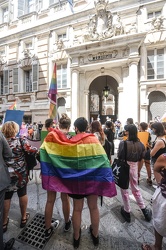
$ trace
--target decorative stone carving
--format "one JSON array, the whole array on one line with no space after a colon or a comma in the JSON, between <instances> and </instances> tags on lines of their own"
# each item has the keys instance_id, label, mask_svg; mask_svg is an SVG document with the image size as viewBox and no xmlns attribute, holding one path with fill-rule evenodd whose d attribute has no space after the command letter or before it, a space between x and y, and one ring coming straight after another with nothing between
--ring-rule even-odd
<instances>
[{"instance_id":1,"label":"decorative stone carving","mask_svg":"<svg viewBox=\"0 0 166 250\"><path fill-rule=\"evenodd\" d=\"M6 62L6 61L4 57L0 56L0 64L1 66L7 63Z\"/></svg>"},{"instance_id":2,"label":"decorative stone carving","mask_svg":"<svg viewBox=\"0 0 166 250\"><path fill-rule=\"evenodd\" d=\"M157 30L161 30L159 29L163 28L163 17L160 16L158 17L153 18L151 23L152 25L152 29Z\"/></svg>"},{"instance_id":3,"label":"decorative stone carving","mask_svg":"<svg viewBox=\"0 0 166 250\"><path fill-rule=\"evenodd\" d=\"M129 33L136 33L137 31L136 23L131 23L131 25L129 29Z\"/></svg>"},{"instance_id":4,"label":"decorative stone carving","mask_svg":"<svg viewBox=\"0 0 166 250\"><path fill-rule=\"evenodd\" d=\"M95 0L94 4L95 3L96 14L94 16L90 17L90 20L85 32L84 36L85 40L101 40L113 36L112 23L112 15L110 11L106 11L106 6L107 8L108 1L103 0L99 0L96 2Z\"/></svg>"},{"instance_id":5,"label":"decorative stone carving","mask_svg":"<svg viewBox=\"0 0 166 250\"><path fill-rule=\"evenodd\" d=\"M114 18L113 26L114 34L115 36L120 35L121 35L125 32L124 31L121 20L120 21L120 16L118 15L117 14Z\"/></svg>"},{"instance_id":6,"label":"decorative stone carving","mask_svg":"<svg viewBox=\"0 0 166 250\"><path fill-rule=\"evenodd\" d=\"M57 49L58 51L63 49L64 48L64 44L62 39L60 39L55 42L56 47L56 51Z\"/></svg>"},{"instance_id":7,"label":"decorative stone carving","mask_svg":"<svg viewBox=\"0 0 166 250\"><path fill-rule=\"evenodd\" d=\"M29 49L24 49L23 52L24 58L31 58L32 56L32 55Z\"/></svg>"}]
</instances>

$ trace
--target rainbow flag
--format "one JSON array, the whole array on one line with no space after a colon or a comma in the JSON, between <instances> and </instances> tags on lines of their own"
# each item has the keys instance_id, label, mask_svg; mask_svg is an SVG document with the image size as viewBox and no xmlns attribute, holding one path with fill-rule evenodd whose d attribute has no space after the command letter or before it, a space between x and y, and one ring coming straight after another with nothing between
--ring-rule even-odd
<instances>
[{"instance_id":1,"label":"rainbow flag","mask_svg":"<svg viewBox=\"0 0 166 250\"><path fill-rule=\"evenodd\" d=\"M57 96L57 84L56 69L56 65L55 63L53 73L50 86L48 94L48 97L50 101L49 116L48 114L49 118L55 119L56 121L57 111L57 102L56 104Z\"/></svg>"},{"instance_id":2,"label":"rainbow flag","mask_svg":"<svg viewBox=\"0 0 166 250\"><path fill-rule=\"evenodd\" d=\"M17 109L16 105L16 101L15 100L14 104L13 104L7 109L10 110L16 110Z\"/></svg>"},{"instance_id":3,"label":"rainbow flag","mask_svg":"<svg viewBox=\"0 0 166 250\"><path fill-rule=\"evenodd\" d=\"M43 188L47 190L67 193L72 194L80 194L85 195L94 194L103 196L112 197L117 194L111 167L109 161L103 148L97 139L93 134L86 133L78 134L70 139L66 138L66 137L62 132L58 130L54 130L47 135L43 143L40 148L41 171L42 175L42 184Z\"/></svg>"}]
</instances>

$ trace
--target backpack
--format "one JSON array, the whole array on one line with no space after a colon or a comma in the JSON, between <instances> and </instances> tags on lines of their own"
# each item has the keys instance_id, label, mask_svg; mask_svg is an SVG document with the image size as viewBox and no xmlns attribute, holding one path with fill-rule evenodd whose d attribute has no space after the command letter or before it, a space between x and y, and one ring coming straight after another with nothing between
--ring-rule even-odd
<instances>
[{"instance_id":1,"label":"backpack","mask_svg":"<svg viewBox=\"0 0 166 250\"><path fill-rule=\"evenodd\" d=\"M106 138L105 141L105 145L104 143L103 147L106 153L109 160L111 160L112 144L113 143L109 142Z\"/></svg>"},{"instance_id":2,"label":"backpack","mask_svg":"<svg viewBox=\"0 0 166 250\"><path fill-rule=\"evenodd\" d=\"M33 169L37 164L36 155L34 153L30 153L24 150L24 149L21 138L20 137L20 142L24 155L26 164L26 168L28 172L29 175L29 171L32 170L33 170Z\"/></svg>"}]
</instances>

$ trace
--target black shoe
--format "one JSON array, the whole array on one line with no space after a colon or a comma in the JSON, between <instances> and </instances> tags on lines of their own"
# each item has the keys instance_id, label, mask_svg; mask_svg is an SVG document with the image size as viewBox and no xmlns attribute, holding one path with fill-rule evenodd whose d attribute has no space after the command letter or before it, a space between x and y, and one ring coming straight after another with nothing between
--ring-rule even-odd
<instances>
[{"instance_id":1,"label":"black shoe","mask_svg":"<svg viewBox=\"0 0 166 250\"><path fill-rule=\"evenodd\" d=\"M59 220L55 220L52 224L51 222L51 227L50 228L45 230L45 238L48 239L50 238L53 233L53 232L59 225Z\"/></svg>"},{"instance_id":2,"label":"black shoe","mask_svg":"<svg viewBox=\"0 0 166 250\"><path fill-rule=\"evenodd\" d=\"M78 247L79 247L81 235L81 230L80 228L79 234L79 238L76 240L73 236L73 245L76 250Z\"/></svg>"},{"instance_id":3,"label":"black shoe","mask_svg":"<svg viewBox=\"0 0 166 250\"><path fill-rule=\"evenodd\" d=\"M89 229L93 242L94 246L98 246L99 244L99 236L95 237L93 234L93 230L91 225L90 224L90 229Z\"/></svg>"},{"instance_id":4,"label":"black shoe","mask_svg":"<svg viewBox=\"0 0 166 250\"><path fill-rule=\"evenodd\" d=\"M15 240L16 239L12 238L4 244L4 250L11 250L14 244Z\"/></svg>"},{"instance_id":5,"label":"black shoe","mask_svg":"<svg viewBox=\"0 0 166 250\"><path fill-rule=\"evenodd\" d=\"M152 217L152 210L147 208L143 209L141 209L144 215L146 221L150 222Z\"/></svg>"},{"instance_id":6,"label":"black shoe","mask_svg":"<svg viewBox=\"0 0 166 250\"><path fill-rule=\"evenodd\" d=\"M121 214L128 223L132 222L131 221L131 218L130 213L126 212L122 206L121 209Z\"/></svg>"},{"instance_id":7,"label":"black shoe","mask_svg":"<svg viewBox=\"0 0 166 250\"><path fill-rule=\"evenodd\" d=\"M70 230L71 226L71 220L69 220L66 224L65 222L64 232L68 232Z\"/></svg>"}]
</instances>

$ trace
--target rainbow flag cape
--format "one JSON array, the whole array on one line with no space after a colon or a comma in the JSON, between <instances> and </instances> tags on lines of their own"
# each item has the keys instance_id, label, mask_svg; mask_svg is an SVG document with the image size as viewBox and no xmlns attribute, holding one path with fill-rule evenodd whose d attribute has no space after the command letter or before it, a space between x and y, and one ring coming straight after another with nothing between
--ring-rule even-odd
<instances>
[{"instance_id":1,"label":"rainbow flag cape","mask_svg":"<svg viewBox=\"0 0 166 250\"><path fill-rule=\"evenodd\" d=\"M50 101L49 116L48 114L49 118L56 119L57 113L57 102L56 104L57 96L57 84L56 69L56 65L55 63L53 73L50 86L48 94L48 97Z\"/></svg>"},{"instance_id":2,"label":"rainbow flag cape","mask_svg":"<svg viewBox=\"0 0 166 250\"><path fill-rule=\"evenodd\" d=\"M10 110L16 110L17 109L16 105L16 101L15 100L14 104L13 104L7 109Z\"/></svg>"},{"instance_id":3,"label":"rainbow flag cape","mask_svg":"<svg viewBox=\"0 0 166 250\"><path fill-rule=\"evenodd\" d=\"M52 191L62 192L70 194L77 194L88 195L92 194L104 196L111 197L115 196L117 194L111 167L109 161L103 148L97 139L93 134L85 133L78 134L70 139L66 138L66 137L62 132L58 130L54 130L47 135L43 143L40 148L41 171L42 175L42 185L44 189Z\"/></svg>"}]
</instances>

